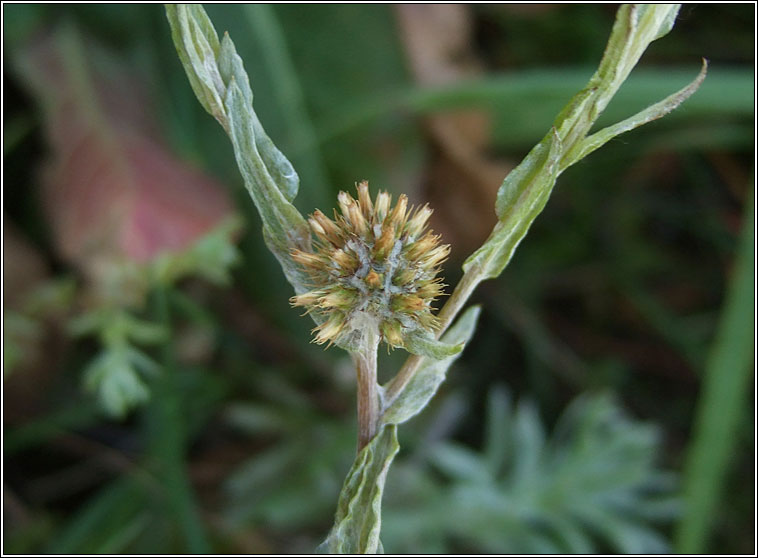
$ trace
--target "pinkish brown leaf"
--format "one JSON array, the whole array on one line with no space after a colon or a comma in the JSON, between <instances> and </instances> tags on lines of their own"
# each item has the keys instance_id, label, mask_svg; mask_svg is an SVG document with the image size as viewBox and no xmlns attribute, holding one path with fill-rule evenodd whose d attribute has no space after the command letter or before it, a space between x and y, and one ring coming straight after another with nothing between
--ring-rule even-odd
<instances>
[{"instance_id":1,"label":"pinkish brown leaf","mask_svg":"<svg viewBox=\"0 0 758 558\"><path fill-rule=\"evenodd\" d=\"M34 43L19 56L19 66L26 81L43 108L51 154L44 175L44 201L57 247L63 256L91 275L97 275L102 262L120 261L149 263L162 253L183 251L232 214L231 204L221 185L174 156L157 137L147 97L139 81L100 49L83 40L74 28L67 27Z\"/></svg>"}]
</instances>

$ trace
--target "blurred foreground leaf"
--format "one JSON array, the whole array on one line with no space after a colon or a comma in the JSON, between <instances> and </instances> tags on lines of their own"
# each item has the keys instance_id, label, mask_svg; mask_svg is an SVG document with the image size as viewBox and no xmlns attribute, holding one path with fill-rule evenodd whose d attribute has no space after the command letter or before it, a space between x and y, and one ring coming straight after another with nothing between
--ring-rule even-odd
<instances>
[{"instance_id":1,"label":"blurred foreground leaf","mask_svg":"<svg viewBox=\"0 0 758 558\"><path fill-rule=\"evenodd\" d=\"M65 25L27 45L15 58L22 77L42 106L52 157L45 174L44 200L51 223L53 241L62 255L82 272L86 279L86 312L76 320L76 329L99 335L104 349L85 371L87 388L98 392L106 410L114 416L124 416L128 410L150 398L144 374L158 375L161 368L135 345L156 341L131 313L144 304L146 291L158 284L168 284L188 275L201 275L214 282L226 282L228 269L238 256L232 241L241 226L221 185L176 159L161 141L149 109L149 100L139 79L108 53L88 40L72 25Z\"/></svg>"},{"instance_id":2,"label":"blurred foreground leaf","mask_svg":"<svg viewBox=\"0 0 758 558\"><path fill-rule=\"evenodd\" d=\"M246 459L229 477L224 486L230 500L224 515L232 527L243 529L262 524L274 529L302 529L315 526L321 531L333 514L335 497L339 492L342 482L341 474L350 466L351 451L355 448L355 427L311 408L307 400L289 400L272 394L268 394L271 401L267 404L239 403L229 407L226 417L229 424L249 436L262 437L277 436L277 442ZM276 389L288 390L275 379ZM309 497L305 499L301 495L308 493Z\"/></svg>"},{"instance_id":3,"label":"blurred foreground leaf","mask_svg":"<svg viewBox=\"0 0 758 558\"><path fill-rule=\"evenodd\" d=\"M619 553L666 553L667 542L649 523L673 519L679 508L673 496L673 475L657 470L655 461L659 437L654 427L628 419L609 395L579 397L564 413L551 436L547 439L535 405L524 400L514 409L502 388L491 392L486 446L479 453L453 442L441 442L428 450L423 478L407 477L412 484L392 487L385 521L386 545L393 552L416 553L441 544L440 551L517 554L545 553L558 554L590 554L610 549ZM442 474L444 482L439 480L432 471Z\"/></svg>"}]
</instances>

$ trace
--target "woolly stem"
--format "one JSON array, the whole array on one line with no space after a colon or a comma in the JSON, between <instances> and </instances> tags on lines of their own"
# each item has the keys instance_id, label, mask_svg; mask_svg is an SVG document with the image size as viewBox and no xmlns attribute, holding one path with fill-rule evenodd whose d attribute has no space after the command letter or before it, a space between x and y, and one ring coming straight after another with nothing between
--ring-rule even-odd
<instances>
[{"instance_id":1,"label":"woolly stem","mask_svg":"<svg viewBox=\"0 0 758 558\"><path fill-rule=\"evenodd\" d=\"M362 450L376 434L379 411L377 376L377 358L378 346L381 338L375 324L368 324L363 330L363 341L359 350L352 354L356 368L357 382L358 445L358 453Z\"/></svg>"}]
</instances>

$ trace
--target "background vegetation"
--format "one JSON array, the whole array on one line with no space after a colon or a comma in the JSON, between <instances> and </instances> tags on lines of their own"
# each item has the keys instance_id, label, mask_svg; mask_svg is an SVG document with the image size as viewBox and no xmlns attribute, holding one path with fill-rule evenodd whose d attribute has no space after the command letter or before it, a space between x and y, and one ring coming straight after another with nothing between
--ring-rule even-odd
<instances>
[{"instance_id":1,"label":"background vegetation","mask_svg":"<svg viewBox=\"0 0 758 558\"><path fill-rule=\"evenodd\" d=\"M11 553L307 552L316 547L331 525L338 491L355 451L354 382L341 352L309 345L311 323L288 306L289 288L261 239L260 222L243 188L228 140L195 99L174 51L162 5L4 5L4 212L4 552ZM673 32L652 46L608 110L608 120L627 116L682 87L697 74L702 56L711 64L702 89L671 115L609 144L561 177L551 199L502 278L483 284L473 298L484 306L477 332L431 407L400 431L402 452L387 481L383 543L388 552L666 551L668 545L696 552L750 553L754 551L754 410L750 378L754 333L753 221L754 185L754 5L684 5ZM362 6L207 6L216 28L228 30L245 61L263 126L301 174L301 190L295 204L305 213L334 206L337 192L361 180L434 207L433 226L454 249L445 270L448 285L458 280L460 264L494 224L493 196L504 175L544 133L557 112L593 73L612 25L615 6L594 5ZM152 125L177 158L217 179L246 225L237 243L241 256L226 287L193 277L152 289L134 314L170 328L169 340L143 350L160 366L147 403L119 420L107 414L82 386L84 368L100 350L98 339L69 337L63 324L82 311L88 261L68 256L46 209L39 168L49 151L43 115L16 61L46 30L63 24L82 41L93 40L148 93ZM55 312L34 313L20 293L37 282L64 278L74 281ZM403 353L380 356L380 371L399 367ZM126 102L135 95L128 80L118 91Z\"/></svg>"}]
</instances>

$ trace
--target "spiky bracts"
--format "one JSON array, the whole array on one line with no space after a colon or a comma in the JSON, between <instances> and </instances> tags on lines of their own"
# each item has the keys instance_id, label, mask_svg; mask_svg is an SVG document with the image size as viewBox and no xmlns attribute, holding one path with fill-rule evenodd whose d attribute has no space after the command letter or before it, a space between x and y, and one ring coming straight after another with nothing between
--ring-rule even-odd
<instances>
[{"instance_id":1,"label":"spiky bracts","mask_svg":"<svg viewBox=\"0 0 758 558\"><path fill-rule=\"evenodd\" d=\"M391 206L391 195L380 191L373 203L369 195L367 181L357 185L358 199L354 199L345 192L340 192L338 198L341 214L334 210L334 221L318 210L308 220L315 237L313 252L295 251L292 256L307 272L313 283L312 290L291 298L292 305L304 307L323 316L326 320L314 330L316 343L331 343L357 335L366 327L376 328L385 342L392 347L403 347L405 335L417 329L432 331L438 326L431 304L442 292L443 285L437 276L441 264L449 255L449 245L440 245L440 237L425 229L432 212L428 205L415 209L409 208L407 196L401 194L395 206Z\"/></svg>"}]
</instances>

